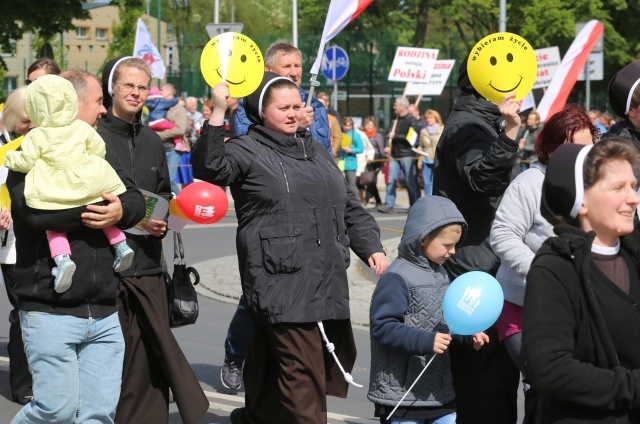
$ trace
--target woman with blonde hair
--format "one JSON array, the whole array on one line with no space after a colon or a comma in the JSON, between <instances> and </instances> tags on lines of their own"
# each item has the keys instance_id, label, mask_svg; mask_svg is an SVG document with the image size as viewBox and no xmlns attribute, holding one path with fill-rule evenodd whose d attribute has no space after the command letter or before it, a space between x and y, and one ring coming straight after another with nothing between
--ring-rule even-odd
<instances>
[{"instance_id":1,"label":"woman with blonde hair","mask_svg":"<svg viewBox=\"0 0 640 424\"><path fill-rule=\"evenodd\" d=\"M432 193L433 183L433 171L435 154L435 150L443 130L444 124L439 113L435 110L429 108L424 114L426 123L426 127L420 131L420 149L423 153L421 163L423 180L425 195L429 197Z\"/></svg>"}]
</instances>

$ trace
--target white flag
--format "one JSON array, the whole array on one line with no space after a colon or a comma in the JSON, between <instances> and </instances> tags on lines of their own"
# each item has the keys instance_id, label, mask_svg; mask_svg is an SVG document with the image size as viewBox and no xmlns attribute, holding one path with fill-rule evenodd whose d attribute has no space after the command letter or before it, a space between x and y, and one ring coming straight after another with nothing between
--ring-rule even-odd
<instances>
[{"instance_id":1,"label":"white flag","mask_svg":"<svg viewBox=\"0 0 640 424\"><path fill-rule=\"evenodd\" d=\"M136 35L134 43L134 49L133 56L144 60L151 70L151 73L154 78L163 79L165 75L165 66L158 50L152 42L149 31L142 19L138 19Z\"/></svg>"}]
</instances>

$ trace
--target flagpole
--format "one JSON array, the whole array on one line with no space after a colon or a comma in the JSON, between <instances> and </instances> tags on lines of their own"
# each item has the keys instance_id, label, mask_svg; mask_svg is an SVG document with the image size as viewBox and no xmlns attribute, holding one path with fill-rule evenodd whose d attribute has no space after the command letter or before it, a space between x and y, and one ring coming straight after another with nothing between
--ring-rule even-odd
<instances>
[{"instance_id":1,"label":"flagpole","mask_svg":"<svg viewBox=\"0 0 640 424\"><path fill-rule=\"evenodd\" d=\"M157 0L157 37L158 51L161 52L161 0ZM161 84L161 79L157 78L157 85L160 86Z\"/></svg>"}]
</instances>

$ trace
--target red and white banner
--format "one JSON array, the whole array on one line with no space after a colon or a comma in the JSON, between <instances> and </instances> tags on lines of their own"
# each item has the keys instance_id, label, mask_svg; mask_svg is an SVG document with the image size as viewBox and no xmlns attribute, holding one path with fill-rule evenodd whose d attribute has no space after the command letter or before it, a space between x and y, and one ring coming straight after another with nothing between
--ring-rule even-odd
<instances>
[{"instance_id":1,"label":"red and white banner","mask_svg":"<svg viewBox=\"0 0 640 424\"><path fill-rule=\"evenodd\" d=\"M572 89L582 69L585 65L594 46L603 32L604 28L603 24L595 19L586 24L578 34L568 50L538 106L537 112L540 114L541 121L544 122L551 116L563 108Z\"/></svg>"},{"instance_id":2,"label":"red and white banner","mask_svg":"<svg viewBox=\"0 0 640 424\"><path fill-rule=\"evenodd\" d=\"M329 7L317 56L315 61L311 69L311 74L317 75L320 69L323 54L326 43L334 37L361 13L367 7L371 4L373 0L331 0Z\"/></svg>"}]
</instances>

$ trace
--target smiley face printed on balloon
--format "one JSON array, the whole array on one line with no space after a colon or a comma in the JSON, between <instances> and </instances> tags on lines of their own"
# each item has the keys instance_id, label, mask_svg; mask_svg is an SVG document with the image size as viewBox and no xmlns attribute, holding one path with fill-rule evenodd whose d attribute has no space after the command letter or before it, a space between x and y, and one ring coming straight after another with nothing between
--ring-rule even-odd
<instances>
[{"instance_id":1,"label":"smiley face printed on balloon","mask_svg":"<svg viewBox=\"0 0 640 424\"><path fill-rule=\"evenodd\" d=\"M247 96L256 90L262 80L264 72L264 62L262 54L256 43L244 34L232 32L226 32L218 35L211 39L203 49L200 61L201 71L206 82L212 87L223 81L228 83L231 97L239 98Z\"/></svg>"},{"instance_id":2,"label":"smiley face printed on balloon","mask_svg":"<svg viewBox=\"0 0 640 424\"><path fill-rule=\"evenodd\" d=\"M469 78L475 90L493 103L499 104L507 93L516 92L516 100L521 100L531 91L537 76L537 62L535 52L529 43L518 35L506 32L499 32L485 37L474 46L468 58L467 67Z\"/></svg>"}]
</instances>

